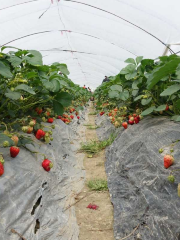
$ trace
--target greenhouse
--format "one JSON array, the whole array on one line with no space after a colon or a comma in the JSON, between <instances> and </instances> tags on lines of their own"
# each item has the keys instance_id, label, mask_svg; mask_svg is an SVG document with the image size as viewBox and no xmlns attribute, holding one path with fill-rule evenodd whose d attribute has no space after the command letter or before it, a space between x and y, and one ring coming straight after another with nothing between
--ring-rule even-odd
<instances>
[{"instance_id":1,"label":"greenhouse","mask_svg":"<svg viewBox=\"0 0 180 240\"><path fill-rule=\"evenodd\" d=\"M0 0L0 163L0 240L180 240L180 65L180 1L125 0Z\"/></svg>"}]
</instances>

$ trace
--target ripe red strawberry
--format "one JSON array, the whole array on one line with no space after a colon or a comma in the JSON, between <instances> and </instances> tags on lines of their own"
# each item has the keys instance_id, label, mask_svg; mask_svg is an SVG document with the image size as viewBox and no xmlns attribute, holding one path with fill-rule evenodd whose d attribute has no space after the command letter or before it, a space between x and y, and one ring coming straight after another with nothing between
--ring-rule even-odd
<instances>
[{"instance_id":1,"label":"ripe red strawberry","mask_svg":"<svg viewBox=\"0 0 180 240\"><path fill-rule=\"evenodd\" d=\"M43 167L45 171L50 171L50 170L53 166L53 164L50 160L46 159L42 162L42 167Z\"/></svg>"},{"instance_id":2,"label":"ripe red strawberry","mask_svg":"<svg viewBox=\"0 0 180 240\"><path fill-rule=\"evenodd\" d=\"M169 110L169 106L167 104L166 107L165 111L168 111Z\"/></svg>"},{"instance_id":3,"label":"ripe red strawberry","mask_svg":"<svg viewBox=\"0 0 180 240\"><path fill-rule=\"evenodd\" d=\"M71 117L69 118L74 119L74 116L72 115L69 116Z\"/></svg>"},{"instance_id":4,"label":"ripe red strawberry","mask_svg":"<svg viewBox=\"0 0 180 240\"><path fill-rule=\"evenodd\" d=\"M90 204L86 207L90 209L96 210L100 207L94 204Z\"/></svg>"},{"instance_id":5,"label":"ripe red strawberry","mask_svg":"<svg viewBox=\"0 0 180 240\"><path fill-rule=\"evenodd\" d=\"M134 119L137 115L138 114L133 114Z\"/></svg>"},{"instance_id":6,"label":"ripe red strawberry","mask_svg":"<svg viewBox=\"0 0 180 240\"><path fill-rule=\"evenodd\" d=\"M126 130L128 127L128 123L127 122L123 122L122 125Z\"/></svg>"},{"instance_id":7,"label":"ripe red strawberry","mask_svg":"<svg viewBox=\"0 0 180 240\"><path fill-rule=\"evenodd\" d=\"M164 166L165 168L169 168L174 162L174 157L170 155L165 155L164 158Z\"/></svg>"},{"instance_id":8,"label":"ripe red strawberry","mask_svg":"<svg viewBox=\"0 0 180 240\"><path fill-rule=\"evenodd\" d=\"M44 137L45 133L42 129L38 129L38 132L37 130L35 137L38 139L42 139L40 138Z\"/></svg>"},{"instance_id":9,"label":"ripe red strawberry","mask_svg":"<svg viewBox=\"0 0 180 240\"><path fill-rule=\"evenodd\" d=\"M18 147L14 146L13 145L10 149L10 153L11 157L15 158L15 157L19 154L20 150Z\"/></svg>"},{"instance_id":10,"label":"ripe red strawberry","mask_svg":"<svg viewBox=\"0 0 180 240\"><path fill-rule=\"evenodd\" d=\"M50 118L46 121L49 123L53 123L54 119L52 118Z\"/></svg>"},{"instance_id":11,"label":"ripe red strawberry","mask_svg":"<svg viewBox=\"0 0 180 240\"><path fill-rule=\"evenodd\" d=\"M139 122L139 118L137 117L136 118L135 116L134 121L137 125Z\"/></svg>"},{"instance_id":12,"label":"ripe red strawberry","mask_svg":"<svg viewBox=\"0 0 180 240\"><path fill-rule=\"evenodd\" d=\"M134 121L128 120L128 123L131 125L135 124L134 123Z\"/></svg>"},{"instance_id":13,"label":"ripe red strawberry","mask_svg":"<svg viewBox=\"0 0 180 240\"><path fill-rule=\"evenodd\" d=\"M137 115L136 117L140 122L141 119L139 115Z\"/></svg>"},{"instance_id":14,"label":"ripe red strawberry","mask_svg":"<svg viewBox=\"0 0 180 240\"><path fill-rule=\"evenodd\" d=\"M0 175L1 177L4 173L4 167L2 163L0 161Z\"/></svg>"},{"instance_id":15,"label":"ripe red strawberry","mask_svg":"<svg viewBox=\"0 0 180 240\"><path fill-rule=\"evenodd\" d=\"M77 119L80 119L79 115L78 117L77 115Z\"/></svg>"},{"instance_id":16,"label":"ripe red strawberry","mask_svg":"<svg viewBox=\"0 0 180 240\"><path fill-rule=\"evenodd\" d=\"M60 116L56 117L59 119L62 119L62 117Z\"/></svg>"},{"instance_id":17,"label":"ripe red strawberry","mask_svg":"<svg viewBox=\"0 0 180 240\"><path fill-rule=\"evenodd\" d=\"M43 110L40 108L36 108L37 115L38 113L40 115L41 114Z\"/></svg>"},{"instance_id":18,"label":"ripe red strawberry","mask_svg":"<svg viewBox=\"0 0 180 240\"><path fill-rule=\"evenodd\" d=\"M111 120L113 123L115 120L114 116Z\"/></svg>"}]
</instances>

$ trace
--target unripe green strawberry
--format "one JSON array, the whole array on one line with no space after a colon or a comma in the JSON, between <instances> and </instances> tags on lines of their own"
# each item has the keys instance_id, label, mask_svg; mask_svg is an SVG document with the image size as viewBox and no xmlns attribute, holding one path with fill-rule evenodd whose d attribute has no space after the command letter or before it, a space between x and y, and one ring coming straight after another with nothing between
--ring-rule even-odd
<instances>
[{"instance_id":1,"label":"unripe green strawberry","mask_svg":"<svg viewBox=\"0 0 180 240\"><path fill-rule=\"evenodd\" d=\"M49 143L50 141L50 137L45 137L45 143Z\"/></svg>"},{"instance_id":2,"label":"unripe green strawberry","mask_svg":"<svg viewBox=\"0 0 180 240\"><path fill-rule=\"evenodd\" d=\"M22 129L23 132L27 133L29 127L27 126L23 126Z\"/></svg>"},{"instance_id":3,"label":"unripe green strawberry","mask_svg":"<svg viewBox=\"0 0 180 240\"><path fill-rule=\"evenodd\" d=\"M164 150L163 149L159 149L159 153L162 153Z\"/></svg>"},{"instance_id":4,"label":"unripe green strawberry","mask_svg":"<svg viewBox=\"0 0 180 240\"><path fill-rule=\"evenodd\" d=\"M36 123L35 119L34 121L33 119L31 122L30 120L29 126L33 127Z\"/></svg>"},{"instance_id":5,"label":"unripe green strawberry","mask_svg":"<svg viewBox=\"0 0 180 240\"><path fill-rule=\"evenodd\" d=\"M140 109L136 109L136 113L139 114L140 114L141 110Z\"/></svg>"},{"instance_id":6,"label":"unripe green strawberry","mask_svg":"<svg viewBox=\"0 0 180 240\"><path fill-rule=\"evenodd\" d=\"M47 119L44 117L42 117L42 121L45 122L47 122Z\"/></svg>"},{"instance_id":7,"label":"unripe green strawberry","mask_svg":"<svg viewBox=\"0 0 180 240\"><path fill-rule=\"evenodd\" d=\"M0 161L4 166L4 159L2 155L0 155Z\"/></svg>"},{"instance_id":8,"label":"unripe green strawberry","mask_svg":"<svg viewBox=\"0 0 180 240\"><path fill-rule=\"evenodd\" d=\"M4 147L9 147L10 145L8 141L4 141L3 144Z\"/></svg>"},{"instance_id":9,"label":"unripe green strawberry","mask_svg":"<svg viewBox=\"0 0 180 240\"><path fill-rule=\"evenodd\" d=\"M3 133L8 136L10 134L8 130L5 130Z\"/></svg>"},{"instance_id":10,"label":"unripe green strawberry","mask_svg":"<svg viewBox=\"0 0 180 240\"><path fill-rule=\"evenodd\" d=\"M49 133L47 131L45 134L45 137L49 137Z\"/></svg>"},{"instance_id":11,"label":"unripe green strawberry","mask_svg":"<svg viewBox=\"0 0 180 240\"><path fill-rule=\"evenodd\" d=\"M45 109L49 112L51 112L51 109L49 108Z\"/></svg>"},{"instance_id":12,"label":"unripe green strawberry","mask_svg":"<svg viewBox=\"0 0 180 240\"><path fill-rule=\"evenodd\" d=\"M51 129L55 129L55 125L50 126L53 128Z\"/></svg>"},{"instance_id":13,"label":"unripe green strawberry","mask_svg":"<svg viewBox=\"0 0 180 240\"><path fill-rule=\"evenodd\" d=\"M172 112L173 109L173 105L170 105L169 108Z\"/></svg>"},{"instance_id":14,"label":"unripe green strawberry","mask_svg":"<svg viewBox=\"0 0 180 240\"><path fill-rule=\"evenodd\" d=\"M172 183L176 182L175 181L175 179L174 175L169 175L168 177L168 181Z\"/></svg>"},{"instance_id":15,"label":"unripe green strawberry","mask_svg":"<svg viewBox=\"0 0 180 240\"><path fill-rule=\"evenodd\" d=\"M52 131L49 131L49 134L52 135L53 134Z\"/></svg>"},{"instance_id":16,"label":"unripe green strawberry","mask_svg":"<svg viewBox=\"0 0 180 240\"><path fill-rule=\"evenodd\" d=\"M53 137L51 137L50 140L53 141Z\"/></svg>"}]
</instances>

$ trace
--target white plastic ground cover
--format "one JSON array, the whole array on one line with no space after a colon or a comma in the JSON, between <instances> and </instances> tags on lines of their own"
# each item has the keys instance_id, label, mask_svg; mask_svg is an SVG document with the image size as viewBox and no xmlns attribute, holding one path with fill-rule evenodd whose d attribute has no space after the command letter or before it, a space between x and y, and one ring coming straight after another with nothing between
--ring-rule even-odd
<instances>
[{"instance_id":1,"label":"white plastic ground cover","mask_svg":"<svg viewBox=\"0 0 180 240\"><path fill-rule=\"evenodd\" d=\"M113 0L28 0L0 0L0 46L9 45L24 49L33 49L40 50L44 57L44 63L49 64L56 62L61 62L67 64L71 73L70 78L78 84L82 85L85 84L93 88L97 87L102 81L105 75L113 75L118 74L121 68L124 67L124 62L127 58L139 56L143 56L146 58L156 58L164 53L167 45L174 44L170 47L174 53L180 50L180 45L173 45L180 43L180 1L178 0Z\"/></svg>"},{"instance_id":2,"label":"white plastic ground cover","mask_svg":"<svg viewBox=\"0 0 180 240\"><path fill-rule=\"evenodd\" d=\"M180 163L178 159L180 158L180 142L176 141L180 139L179 123L175 122L170 122L168 118L164 117L158 118L153 118L149 117L144 119L138 124L131 126L126 130L121 128L117 137L113 143L106 150L106 171L108 179L108 186L111 198L114 208L114 234L115 240L125 239L136 240L180 240L180 201L177 192L178 184L180 180L179 172L174 171L175 181L172 185L167 179L172 170L176 170L180 168ZM110 126L105 127L106 123L105 119L108 116L98 117L96 122L101 122L102 127L98 129L98 135L101 139L105 137L108 138L110 134ZM165 169L163 163L163 156L170 153L172 147L174 151L175 164L168 169ZM162 154L158 153L160 148L165 149Z\"/></svg>"},{"instance_id":3,"label":"white plastic ground cover","mask_svg":"<svg viewBox=\"0 0 180 240\"><path fill-rule=\"evenodd\" d=\"M14 159L9 156L9 149L3 148L0 149L4 156L5 160L5 172L0 181L0 240L20 240L18 233L28 240L78 240L79 230L76 220L74 208L74 198L82 189L84 181L84 172L82 169L82 162L84 157L82 153L78 155L78 159L76 158L75 153L79 147L78 142L79 136L68 126L60 120L55 121L56 128L53 132L54 140L49 144L41 144L40 148L36 143L35 151L38 151L44 154L53 162L54 166L50 172L45 172L41 165L43 156L33 154L24 149L20 149L20 154ZM79 127L83 130L83 120L81 125L77 124L77 120L73 121L73 129L77 131ZM31 144L28 148L34 150L34 148ZM11 233L13 228L17 233ZM84 112L79 115L84 116Z\"/></svg>"}]
</instances>

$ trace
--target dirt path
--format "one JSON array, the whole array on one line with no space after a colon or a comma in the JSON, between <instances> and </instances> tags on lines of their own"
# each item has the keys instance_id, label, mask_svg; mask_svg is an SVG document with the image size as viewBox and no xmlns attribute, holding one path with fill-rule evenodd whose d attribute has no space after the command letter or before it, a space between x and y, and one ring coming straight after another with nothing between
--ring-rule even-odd
<instances>
[{"instance_id":1,"label":"dirt path","mask_svg":"<svg viewBox=\"0 0 180 240\"><path fill-rule=\"evenodd\" d=\"M105 158L105 152L103 151L98 154L92 158L85 156L84 163L84 167L86 171L86 176L85 185L81 193L76 197L76 201L80 201L76 205L76 215L80 231L79 240L114 240L113 229L113 207L111 203L109 193L108 191L104 192L97 192L89 190L87 184L89 180L98 179L107 179L104 166ZM96 130L93 130L86 128L86 141L97 139ZM86 124L90 124L95 126L95 115L88 115L88 120ZM99 206L98 210L87 209L87 207L90 203L95 204ZM94 110L91 105L88 112L93 112Z\"/></svg>"}]
</instances>

